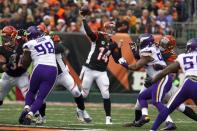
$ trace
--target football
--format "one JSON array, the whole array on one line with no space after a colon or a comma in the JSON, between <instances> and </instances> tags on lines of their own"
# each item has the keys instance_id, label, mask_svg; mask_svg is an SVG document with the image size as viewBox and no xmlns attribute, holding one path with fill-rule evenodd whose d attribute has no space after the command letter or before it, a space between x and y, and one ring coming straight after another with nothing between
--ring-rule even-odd
<instances>
[{"instance_id":1,"label":"football","mask_svg":"<svg viewBox=\"0 0 197 131\"><path fill-rule=\"evenodd\" d=\"M88 6L83 6L80 11L80 14L83 16L90 15L91 13L91 12Z\"/></svg>"}]
</instances>

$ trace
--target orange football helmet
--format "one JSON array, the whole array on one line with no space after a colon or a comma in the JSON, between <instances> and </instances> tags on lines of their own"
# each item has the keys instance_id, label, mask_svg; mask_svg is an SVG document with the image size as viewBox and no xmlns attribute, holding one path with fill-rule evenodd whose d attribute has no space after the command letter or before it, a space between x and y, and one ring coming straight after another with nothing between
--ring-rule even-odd
<instances>
[{"instance_id":1,"label":"orange football helmet","mask_svg":"<svg viewBox=\"0 0 197 131\"><path fill-rule=\"evenodd\" d=\"M165 35L167 36L162 37L159 43L159 46L165 50L171 50L175 48L176 46L176 41L174 37L170 35Z\"/></svg>"},{"instance_id":2,"label":"orange football helmet","mask_svg":"<svg viewBox=\"0 0 197 131\"><path fill-rule=\"evenodd\" d=\"M112 34L110 35L115 34L115 22L111 21L108 21L104 23L103 26L103 31L108 34Z\"/></svg>"},{"instance_id":3,"label":"orange football helmet","mask_svg":"<svg viewBox=\"0 0 197 131\"><path fill-rule=\"evenodd\" d=\"M15 39L17 35L17 31L15 27L11 26L5 26L2 30L1 34L2 38L2 45L8 50L12 50L13 48L14 46L15 48L16 43L16 39Z\"/></svg>"},{"instance_id":4,"label":"orange football helmet","mask_svg":"<svg viewBox=\"0 0 197 131\"><path fill-rule=\"evenodd\" d=\"M37 26L38 28L39 29L44 33L47 35L49 35L49 32L45 24L41 24Z\"/></svg>"},{"instance_id":5,"label":"orange football helmet","mask_svg":"<svg viewBox=\"0 0 197 131\"><path fill-rule=\"evenodd\" d=\"M58 36L60 35L54 35L51 37L54 43L60 43L61 41L60 37Z\"/></svg>"}]
</instances>

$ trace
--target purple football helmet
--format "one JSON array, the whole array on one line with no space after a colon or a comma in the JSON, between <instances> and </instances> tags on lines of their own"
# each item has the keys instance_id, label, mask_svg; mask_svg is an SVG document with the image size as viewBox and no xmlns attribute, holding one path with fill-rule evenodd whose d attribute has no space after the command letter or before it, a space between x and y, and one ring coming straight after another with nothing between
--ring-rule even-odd
<instances>
[{"instance_id":1,"label":"purple football helmet","mask_svg":"<svg viewBox=\"0 0 197 131\"><path fill-rule=\"evenodd\" d=\"M191 39L187 42L186 47L186 51L187 53L195 51L197 51L197 38L192 38L194 39Z\"/></svg>"},{"instance_id":2,"label":"purple football helmet","mask_svg":"<svg viewBox=\"0 0 197 131\"><path fill-rule=\"evenodd\" d=\"M42 32L36 27L38 26L30 26L27 30L27 36L28 40L35 39L41 36L42 34Z\"/></svg>"},{"instance_id":3,"label":"purple football helmet","mask_svg":"<svg viewBox=\"0 0 197 131\"><path fill-rule=\"evenodd\" d=\"M140 49L142 49L148 46L150 46L154 43L154 39L152 35L147 33L143 34L142 34L138 37L137 42L138 46L139 44Z\"/></svg>"}]
</instances>

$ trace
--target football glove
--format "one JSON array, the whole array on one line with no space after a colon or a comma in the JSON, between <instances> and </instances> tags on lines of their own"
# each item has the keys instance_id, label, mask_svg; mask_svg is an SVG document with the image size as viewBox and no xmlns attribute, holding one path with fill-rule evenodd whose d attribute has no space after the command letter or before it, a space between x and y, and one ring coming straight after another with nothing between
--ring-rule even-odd
<instances>
[{"instance_id":1,"label":"football glove","mask_svg":"<svg viewBox=\"0 0 197 131\"><path fill-rule=\"evenodd\" d=\"M119 64L120 64L127 69L130 68L127 66L129 66L126 60L124 60L126 59L122 57L118 60Z\"/></svg>"}]
</instances>

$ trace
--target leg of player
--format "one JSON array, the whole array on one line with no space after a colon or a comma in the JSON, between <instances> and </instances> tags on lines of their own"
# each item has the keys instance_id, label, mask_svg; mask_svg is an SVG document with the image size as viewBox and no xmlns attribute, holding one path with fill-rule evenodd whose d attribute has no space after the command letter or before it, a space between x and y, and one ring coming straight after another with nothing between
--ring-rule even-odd
<instances>
[{"instance_id":1,"label":"leg of player","mask_svg":"<svg viewBox=\"0 0 197 131\"><path fill-rule=\"evenodd\" d=\"M124 127L128 127L135 126L135 123L141 118L142 114L141 108L138 99L135 105L135 117L133 121L128 123L126 123L122 126ZM139 94L141 94L144 90L148 89L144 86L143 86L140 91Z\"/></svg>"},{"instance_id":2,"label":"leg of player","mask_svg":"<svg viewBox=\"0 0 197 131\"><path fill-rule=\"evenodd\" d=\"M172 112L182 103L187 99L193 95L196 97L195 94L196 96L195 92L197 91L196 87L196 83L191 81L192 80L186 80L183 85L175 94L171 99L168 104L167 107L164 107L159 114L156 119L150 131L156 131L159 127L162 122L166 119L168 115Z\"/></svg>"},{"instance_id":3,"label":"leg of player","mask_svg":"<svg viewBox=\"0 0 197 131\"><path fill-rule=\"evenodd\" d=\"M148 100L150 98L150 94L151 94L152 102L153 105L160 111L165 107L162 102L161 102L165 95L170 89L171 88L172 80L171 76L166 76L165 78L160 81L159 81L155 84L154 84L142 93L141 93L139 97L139 101L142 107L142 118L136 123L138 123L137 125L141 126L148 122L149 122L150 119L148 119L147 114L148 114L147 111L146 106L147 108L147 101L144 100ZM173 130L171 129L176 129L176 127L171 118L169 117L168 116L166 125L165 130L168 129Z\"/></svg>"},{"instance_id":4,"label":"leg of player","mask_svg":"<svg viewBox=\"0 0 197 131\"><path fill-rule=\"evenodd\" d=\"M136 127L140 127L144 125L144 124L149 122L150 120L149 116L148 115L148 104L147 100L151 99L152 94L153 86L150 87L139 94L138 100L141 108L142 114L141 118L137 121L136 121L134 126Z\"/></svg>"},{"instance_id":5,"label":"leg of player","mask_svg":"<svg viewBox=\"0 0 197 131\"><path fill-rule=\"evenodd\" d=\"M169 91L172 87L172 77L169 75L165 77L160 81L159 82L155 87L152 93L152 100L153 106L154 104L157 108L159 112L166 106L162 103L162 102L165 96ZM176 125L175 124L171 118L172 117L168 116L165 121L166 121L166 126L161 130L174 130L176 129Z\"/></svg>"},{"instance_id":6,"label":"leg of player","mask_svg":"<svg viewBox=\"0 0 197 131\"><path fill-rule=\"evenodd\" d=\"M33 70L32 76L30 80L30 88L27 94L26 99L26 106L31 106L31 107L27 115L25 116L23 124L28 125L32 124L31 123L32 118L35 113L40 109L42 105L45 100L45 99L50 92L54 85L56 79L57 71L56 67L44 65L38 65L34 71ZM35 93L39 92L38 93L36 98L34 101ZM41 72L43 73L40 73Z\"/></svg>"},{"instance_id":7,"label":"leg of player","mask_svg":"<svg viewBox=\"0 0 197 131\"><path fill-rule=\"evenodd\" d=\"M84 100L84 99L78 87L74 81L74 80L70 74L68 74L70 73L65 71L59 75L57 79L58 84L64 86L73 96L77 105L77 109L76 110L79 117L80 115L79 120L86 122L87 123L88 123L92 121L92 119L89 115L85 109Z\"/></svg>"},{"instance_id":8,"label":"leg of player","mask_svg":"<svg viewBox=\"0 0 197 131\"><path fill-rule=\"evenodd\" d=\"M107 125L112 124L111 113L111 104L109 92L109 79L106 72L100 72L97 78L96 77L96 82L101 92L101 93L103 100L104 108L106 116L106 123Z\"/></svg>"},{"instance_id":9,"label":"leg of player","mask_svg":"<svg viewBox=\"0 0 197 131\"><path fill-rule=\"evenodd\" d=\"M183 103L177 108L177 109L184 114L190 118L196 121L197 121L197 115L194 110L190 107L186 105ZM174 97L174 95L178 90L180 88L175 87L177 86L172 85L172 87L169 92L165 95L165 99L164 97L165 102L168 102L173 95Z\"/></svg>"},{"instance_id":10,"label":"leg of player","mask_svg":"<svg viewBox=\"0 0 197 131\"><path fill-rule=\"evenodd\" d=\"M5 73L3 73L1 78L0 81L0 106L3 105L3 100L5 96L6 96L13 86L10 85L12 85L9 80L9 76Z\"/></svg>"},{"instance_id":11,"label":"leg of player","mask_svg":"<svg viewBox=\"0 0 197 131\"><path fill-rule=\"evenodd\" d=\"M178 110L184 114L188 117L196 121L197 121L197 115L193 109L191 107L187 106L183 103L184 104L181 104L178 108Z\"/></svg>"},{"instance_id":12,"label":"leg of player","mask_svg":"<svg viewBox=\"0 0 197 131\"><path fill-rule=\"evenodd\" d=\"M78 99L75 99L76 102L78 106L77 111L76 109L77 113L77 116L79 120L84 121L84 118L87 118L88 121L92 120L92 119L88 114L85 109L85 106L84 106L84 111L80 110L80 106L81 108L84 104L84 97L85 99L88 95L92 84L94 79L95 79L94 73L91 72L94 71L88 68L84 67L83 66L80 76L81 81L82 79L82 85L81 85L82 87L81 92L82 96L80 95ZM75 88L75 89L79 89L77 88L79 87ZM83 105L81 106L79 105Z\"/></svg>"}]
</instances>

